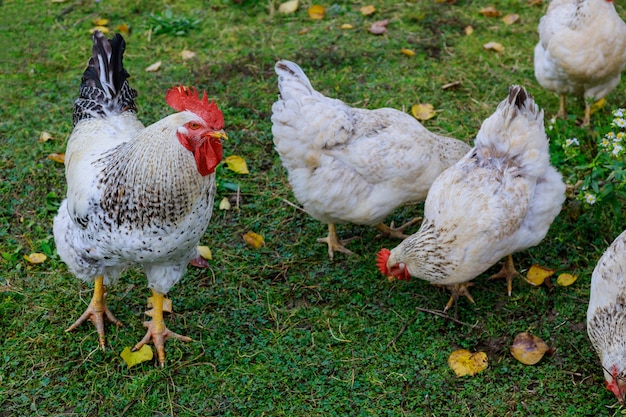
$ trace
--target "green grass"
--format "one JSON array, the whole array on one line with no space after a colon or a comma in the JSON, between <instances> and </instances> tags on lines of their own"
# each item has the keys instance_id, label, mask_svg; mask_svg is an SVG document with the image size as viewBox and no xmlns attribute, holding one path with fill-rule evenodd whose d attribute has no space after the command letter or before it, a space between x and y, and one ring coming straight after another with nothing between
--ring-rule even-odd
<instances>
[{"instance_id":1,"label":"green grass","mask_svg":"<svg viewBox=\"0 0 626 417\"><path fill-rule=\"evenodd\" d=\"M326 227L285 202L296 203L272 143L270 115L277 93L273 62L284 57L300 64L318 90L355 106L409 108L417 102L433 103L439 114L423 124L433 131L470 141L513 83L525 85L550 119L557 111L558 97L541 89L533 77L532 50L537 41L536 26L546 6L528 6L524 0L459 0L455 2L378 0L376 15L363 17L358 10L368 2L348 1L326 2L327 18L314 22L305 14L310 2L303 0L297 13L285 16L272 11L279 1L226 0L150 1L61 1L0 1L0 254L0 416L48 415L305 416L569 416L622 414L611 394L604 389L601 368L586 336L585 317L591 271L603 251L622 230L625 219L602 202L590 207L569 198L543 244L514 256L522 271L537 263L580 276L572 287L533 287L516 279L513 296L507 298L504 282L489 282L486 274L475 279L475 306L462 299L451 313L455 321L415 309L440 310L449 296L423 281L390 284L375 270L375 252L398 242L378 239L373 228L339 225L340 236L361 236L349 245L355 256L338 255L329 263L325 247L314 240L326 233ZM92 290L71 276L55 253L51 222L65 193L64 167L46 158L52 152L63 152L71 129L71 110L91 47L89 31L96 16L110 19L109 28L125 23L130 26L125 63L139 96L140 119L149 124L171 112L163 102L166 89L180 82L207 90L224 111L229 139L224 155L242 155L252 171L245 177L224 170L223 179L241 184L239 210L216 211L203 240L214 252L210 270L191 269L170 293L176 310L165 319L171 329L194 338L192 343L167 342L167 366L162 370L150 361L128 369L118 354L144 335L145 280L140 271L130 270L110 292L109 305L126 327L108 327L108 349L99 351L93 326L85 324L70 334L63 331L83 312ZM582 103L570 99L570 118L558 122L550 132L554 163L570 183L577 175L560 146L566 138L579 137L585 159L594 157L592 142L607 130L613 108L625 107L626 91L622 83L608 98L607 106L593 117L593 129L578 128L575 115L582 116ZM520 364L508 352L515 334L532 331L557 350L534 367ZM488 353L489 369L473 377L457 378L447 364L447 356L459 347ZM521 17L512 27L477 13L488 4ZM388 35L374 37L364 30L372 21L391 18ZM390 219L399 223L420 214L421 204L399 208ZM241 238L249 230L265 236L266 246L254 251ZM32 252L44 252L49 258L44 264L30 265L22 257ZM500 54L483 50L482 44L496 40L507 48ZM195 59L183 62L179 53L186 48L198 53ZM164 63L157 73L143 71L158 59ZM53 141L37 142L41 131L51 132ZM442 90L441 85L461 80L459 88ZM234 193L223 189L215 199L234 198ZM400 54L401 47L416 51L415 58ZM341 23L352 23L356 29L340 31ZM470 37L462 33L468 24L475 29Z\"/></svg>"}]
</instances>

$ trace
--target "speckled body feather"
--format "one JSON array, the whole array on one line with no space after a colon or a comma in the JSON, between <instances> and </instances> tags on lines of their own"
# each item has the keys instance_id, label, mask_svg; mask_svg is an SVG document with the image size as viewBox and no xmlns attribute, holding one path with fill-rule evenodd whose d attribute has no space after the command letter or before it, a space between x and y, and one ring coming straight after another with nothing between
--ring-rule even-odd
<instances>
[{"instance_id":1,"label":"speckled body feather","mask_svg":"<svg viewBox=\"0 0 626 417\"><path fill-rule=\"evenodd\" d=\"M505 256L538 244L545 237L550 225L560 210L565 197L565 187L559 173L550 165L548 143L543 124L543 114L523 88L514 85L508 98L500 103L495 113L484 121L475 141L475 147L462 159L442 173L433 183L425 203L424 219L420 230L392 250L386 265L404 264L411 275L436 284L458 284L472 280Z\"/></svg>"},{"instance_id":2,"label":"speckled body feather","mask_svg":"<svg viewBox=\"0 0 626 417\"><path fill-rule=\"evenodd\" d=\"M540 85L548 90L563 94L571 94L595 100L601 99L613 90L620 81L621 73L626 63L626 25L617 13L612 2L604 0L552 0L545 15L540 19L539 28L540 40L534 51L534 61L535 75Z\"/></svg>"},{"instance_id":3,"label":"speckled body feather","mask_svg":"<svg viewBox=\"0 0 626 417\"><path fill-rule=\"evenodd\" d=\"M616 238L597 263L592 275L589 305L587 312L587 332L592 344L600 359L603 368L606 381L610 384L613 379L612 373L615 367L617 379L621 381L620 385L626 384L626 230Z\"/></svg>"},{"instance_id":4,"label":"speckled body feather","mask_svg":"<svg viewBox=\"0 0 626 417\"><path fill-rule=\"evenodd\" d=\"M74 113L75 126L67 144L66 159L67 196L54 220L54 235L58 253L71 272L81 279L88 281L104 274L106 285L118 279L123 269L132 265L140 265L145 270L150 287L165 294L182 276L190 259L197 255L197 245L209 222L215 190L215 175L201 176L197 171L194 157L177 139L177 128L197 117L188 110L173 114L145 128L136 117L133 99L137 94L128 86L126 71L122 67L123 40L113 38L110 43L101 33L94 34L94 52L84 76L79 99L75 102Z\"/></svg>"},{"instance_id":5,"label":"speckled body feather","mask_svg":"<svg viewBox=\"0 0 626 417\"><path fill-rule=\"evenodd\" d=\"M471 147L458 140L436 135L424 128L415 118L401 111L389 108L370 110L351 107L339 100L326 97L314 90L301 68L292 62L282 60L276 64L280 96L272 107L272 130L275 146L288 173L291 186L296 197L310 215L324 223L351 223L374 225L382 222L396 207L411 201L420 201L425 198L432 183L442 171L460 159Z\"/></svg>"}]
</instances>

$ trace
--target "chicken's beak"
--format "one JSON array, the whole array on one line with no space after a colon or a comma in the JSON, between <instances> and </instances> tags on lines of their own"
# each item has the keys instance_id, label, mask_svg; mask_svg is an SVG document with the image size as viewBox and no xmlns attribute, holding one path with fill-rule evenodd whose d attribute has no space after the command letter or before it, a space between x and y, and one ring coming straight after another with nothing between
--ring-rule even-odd
<instances>
[{"instance_id":1,"label":"chicken's beak","mask_svg":"<svg viewBox=\"0 0 626 417\"><path fill-rule=\"evenodd\" d=\"M215 131L209 134L210 137L220 139L227 140L228 138L227 134L222 130L218 130L220 131Z\"/></svg>"}]
</instances>

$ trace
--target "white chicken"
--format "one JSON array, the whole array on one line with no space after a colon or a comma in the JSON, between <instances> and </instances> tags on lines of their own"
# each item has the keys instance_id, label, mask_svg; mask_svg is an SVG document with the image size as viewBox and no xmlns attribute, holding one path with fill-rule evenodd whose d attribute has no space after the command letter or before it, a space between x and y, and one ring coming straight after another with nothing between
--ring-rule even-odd
<instances>
[{"instance_id":1,"label":"white chicken","mask_svg":"<svg viewBox=\"0 0 626 417\"><path fill-rule=\"evenodd\" d=\"M620 403L624 402L626 391L626 334L625 330L626 322L626 231L617 237L605 252L598 262L593 272L591 281L590 298L587 313L587 332L593 346L599 357L602 366L607 389L615 395Z\"/></svg>"},{"instance_id":2,"label":"white chicken","mask_svg":"<svg viewBox=\"0 0 626 417\"><path fill-rule=\"evenodd\" d=\"M311 216L328 225L328 236L318 241L327 243L329 258L333 259L334 251L352 254L338 238L335 224L349 222L362 225L373 225L387 236L404 238L403 230L418 218L398 228L385 226L382 222L394 209L408 202L421 201L425 198L432 183L441 172L461 158L471 148L463 142L431 133L414 118L404 112L389 108L370 110L351 107L339 100L326 97L314 89L302 69L293 62L282 60L276 63L275 70L278 75L279 99L272 106L272 132L276 149L279 154L296 198Z\"/></svg>"},{"instance_id":3,"label":"white chicken","mask_svg":"<svg viewBox=\"0 0 626 417\"><path fill-rule=\"evenodd\" d=\"M94 32L92 57L83 75L79 96L74 105L74 128L68 142L65 157L66 164L67 198L63 201L55 218L53 230L58 254L74 275L85 281L94 281L94 295L86 311L67 331L90 319L96 326L101 347L105 346L104 319L120 324L106 306L106 286L115 282L126 267L139 264L145 272L153 295L150 301L153 307L148 313L153 319L143 324L149 329L135 349L152 340L156 348L160 365L165 363L164 341L169 337L190 341L166 328L162 312L168 308L164 296L183 275L188 262L197 255L197 246L211 217L215 188L215 167L222 160L223 115L214 102L209 103L205 93L201 100L195 90L183 87L173 88L167 92L166 101L177 112L145 128L136 117L135 92L127 82L128 74L123 66L124 39L118 34L109 41L101 32Z\"/></svg>"},{"instance_id":4,"label":"white chicken","mask_svg":"<svg viewBox=\"0 0 626 417\"><path fill-rule=\"evenodd\" d=\"M534 63L535 77L541 86L560 95L559 117L566 117L566 95L571 94L585 99L585 110L583 125L588 125L590 121L591 103L601 99L613 91L620 81L622 71L626 63L626 25L617 13L611 0L552 0L545 15L541 19L538 27L540 40L534 51Z\"/></svg>"},{"instance_id":5,"label":"white chicken","mask_svg":"<svg viewBox=\"0 0 626 417\"><path fill-rule=\"evenodd\" d=\"M502 272L493 277L506 277L509 296L512 289L512 280L517 274L510 254L536 245L541 242L559 211L565 198L565 186L560 175L550 164L548 141L544 129L543 114L522 86L511 86L508 97L499 104L495 113L484 121L475 140L475 147L461 160L441 174L434 182L425 202L424 219L418 232L406 239L393 250L382 249L377 256L377 264L383 274L407 280L412 276L452 289L452 296L446 306L446 311L461 294L473 301L467 289L471 280L488 269L500 259L507 256Z\"/></svg>"}]
</instances>

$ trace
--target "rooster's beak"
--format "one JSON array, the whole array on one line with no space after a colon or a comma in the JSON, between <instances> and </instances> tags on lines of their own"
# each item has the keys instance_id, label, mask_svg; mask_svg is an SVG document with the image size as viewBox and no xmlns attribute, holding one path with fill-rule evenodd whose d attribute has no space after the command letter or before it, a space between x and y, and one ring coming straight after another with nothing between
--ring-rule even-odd
<instances>
[{"instance_id":1,"label":"rooster's beak","mask_svg":"<svg viewBox=\"0 0 626 417\"><path fill-rule=\"evenodd\" d=\"M210 137L220 139L227 140L228 138L227 134L222 130L218 130L220 131L215 131L209 134Z\"/></svg>"}]
</instances>

